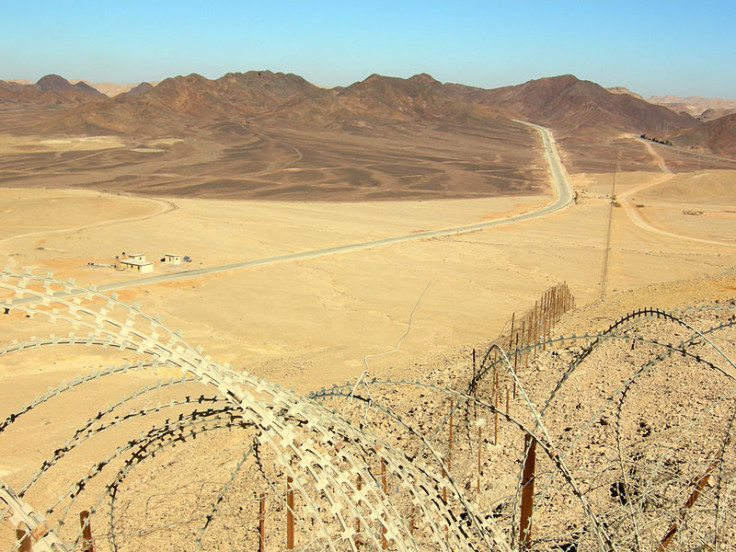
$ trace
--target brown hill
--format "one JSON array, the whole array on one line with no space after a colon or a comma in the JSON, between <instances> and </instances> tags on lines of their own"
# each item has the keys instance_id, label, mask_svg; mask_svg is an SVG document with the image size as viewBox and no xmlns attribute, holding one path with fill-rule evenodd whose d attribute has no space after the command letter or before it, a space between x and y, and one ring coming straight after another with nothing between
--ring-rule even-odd
<instances>
[{"instance_id":1,"label":"brown hill","mask_svg":"<svg viewBox=\"0 0 736 552\"><path fill-rule=\"evenodd\" d=\"M442 84L426 74L416 75L408 79L389 77L373 74L364 80L354 83L347 87L339 89L336 99L342 106L351 108L357 112L390 119L410 119L426 117L431 117L432 109L437 103L447 100Z\"/></svg>"},{"instance_id":2,"label":"brown hill","mask_svg":"<svg viewBox=\"0 0 736 552\"><path fill-rule=\"evenodd\" d=\"M6 81L0 81L0 103L19 103L24 93L24 91L27 85Z\"/></svg>"},{"instance_id":3,"label":"brown hill","mask_svg":"<svg viewBox=\"0 0 736 552\"><path fill-rule=\"evenodd\" d=\"M52 105L77 105L100 100L106 98L100 92L83 82L79 82L74 85L59 75L47 75L34 84L22 84L4 81L0 81L0 103L39 105L47 104Z\"/></svg>"},{"instance_id":4,"label":"brown hill","mask_svg":"<svg viewBox=\"0 0 736 552\"><path fill-rule=\"evenodd\" d=\"M48 131L87 132L95 130L109 132L141 134L155 134L174 131L182 132L192 126L199 127L221 122L244 122L248 116L264 116L296 98L303 98L323 91L300 77L267 71L253 71L246 73L229 73L216 80L210 80L196 74L168 78L154 87L131 94L122 94L94 106L87 105L72 109L40 128Z\"/></svg>"},{"instance_id":5,"label":"brown hill","mask_svg":"<svg viewBox=\"0 0 736 552\"><path fill-rule=\"evenodd\" d=\"M230 73L212 81L196 74L167 79L149 90L138 90L136 94L124 94L93 107L83 106L72 110L53 122L53 130L84 131L96 128L125 133L147 132L228 121L241 123L249 119L286 119L299 123L356 130L397 123L477 124L497 116L527 119L571 134L585 128L600 131L654 132L665 125L672 129L690 128L699 124L693 118L647 102L627 94L614 94L594 83L580 80L571 75L534 80L520 85L488 90L455 84L442 84L425 73L406 79L374 75L344 88L322 89L293 74L273 73L269 71L252 71L245 73Z\"/></svg>"},{"instance_id":6,"label":"brown hill","mask_svg":"<svg viewBox=\"0 0 736 552\"><path fill-rule=\"evenodd\" d=\"M695 128L683 132L671 139L673 144L683 147L707 147L710 152L719 155L736 156L736 112L705 123L704 123Z\"/></svg>"},{"instance_id":7,"label":"brown hill","mask_svg":"<svg viewBox=\"0 0 736 552\"><path fill-rule=\"evenodd\" d=\"M617 94L625 94L630 95L636 98L644 100L642 96L636 93L631 91L627 88L618 86L619 87L608 87L606 90L612 93Z\"/></svg>"},{"instance_id":8,"label":"brown hill","mask_svg":"<svg viewBox=\"0 0 736 552\"><path fill-rule=\"evenodd\" d=\"M95 88L88 84L83 81L79 81L71 86L74 88L88 93L97 95L101 97L106 97L106 95L102 93Z\"/></svg>"},{"instance_id":9,"label":"brown hill","mask_svg":"<svg viewBox=\"0 0 736 552\"><path fill-rule=\"evenodd\" d=\"M130 91L141 84L147 84L145 83L122 84L106 82L93 82L86 79L84 82L103 94L109 97L113 97ZM68 79L72 84L76 84L83 79ZM154 81L150 83L147 83L154 87L159 81Z\"/></svg>"},{"instance_id":10,"label":"brown hill","mask_svg":"<svg viewBox=\"0 0 736 552\"><path fill-rule=\"evenodd\" d=\"M261 115L259 119L286 120L298 125L315 125L323 128L338 129L361 134L403 133L411 128L431 124L440 126L449 125L475 126L487 123L496 113L487 108L469 103L455 93L451 86L443 84L426 74L416 75L408 79L389 77L374 74L363 80L344 87L311 90L307 96L291 98L276 109Z\"/></svg>"},{"instance_id":11,"label":"brown hill","mask_svg":"<svg viewBox=\"0 0 736 552\"><path fill-rule=\"evenodd\" d=\"M680 112L683 111L702 121L712 120L736 112L736 100L731 100L719 98L706 98L697 96L681 97L668 95L666 96L653 96L647 99L649 102L667 107L672 110Z\"/></svg>"},{"instance_id":12,"label":"brown hill","mask_svg":"<svg viewBox=\"0 0 736 552\"><path fill-rule=\"evenodd\" d=\"M147 82L143 82L123 93L128 93L133 95L140 94L150 91L154 86Z\"/></svg>"},{"instance_id":13,"label":"brown hill","mask_svg":"<svg viewBox=\"0 0 736 552\"><path fill-rule=\"evenodd\" d=\"M476 90L469 95L475 100L518 117L565 131L575 131L582 128L608 129L628 132L647 131L652 132L666 123L670 128L690 128L699 124L691 116L675 113L665 107L653 105L632 95L612 93L595 83L579 79L572 75L536 79L519 85L490 90Z\"/></svg>"}]
</instances>

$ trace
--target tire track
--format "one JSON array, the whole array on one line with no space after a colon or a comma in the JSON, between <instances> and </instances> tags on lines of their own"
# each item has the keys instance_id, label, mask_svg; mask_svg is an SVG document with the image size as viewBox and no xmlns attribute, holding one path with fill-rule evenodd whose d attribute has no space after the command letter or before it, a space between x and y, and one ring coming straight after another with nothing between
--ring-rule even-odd
<instances>
[{"instance_id":1,"label":"tire track","mask_svg":"<svg viewBox=\"0 0 736 552\"><path fill-rule=\"evenodd\" d=\"M314 258L375 248L394 244L473 232L499 226L545 217L565 208L573 202L573 192L558 153L554 139L549 129L528 122L516 121L539 131L542 140L543 154L548 166L552 185L553 199L549 204L530 212L468 225L415 233L380 239L268 257L208 267L200 268L109 283L101 284L96 287L99 291L108 291L131 287L136 287L186 279L207 275L259 266ZM67 291L56 295L61 298L69 296ZM24 301L16 300L13 304Z\"/></svg>"}]
</instances>

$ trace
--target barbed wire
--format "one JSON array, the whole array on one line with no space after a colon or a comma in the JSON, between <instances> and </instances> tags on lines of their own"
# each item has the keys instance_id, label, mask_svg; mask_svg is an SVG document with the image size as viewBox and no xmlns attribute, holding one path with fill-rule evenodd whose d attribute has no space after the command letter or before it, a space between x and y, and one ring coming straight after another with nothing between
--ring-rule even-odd
<instances>
[{"instance_id":1,"label":"barbed wire","mask_svg":"<svg viewBox=\"0 0 736 552\"><path fill-rule=\"evenodd\" d=\"M8 455L34 412L58 409L74 390L134 374L158 379L71 423L68 439L60 437L62 425L37 443L48 450L17 492L0 480L0 512L20 533L6 544L19 551L29 538L34 550L69 550L89 543L115 551L185 542L199 551L257 539L260 547L285 537L292 549L361 550L582 550L661 549L691 551L698 546L729 547L736 543L736 459L731 436L735 418L734 303L692 307L673 312L647 307L623 315L599 333L552 337L552 328L575 304L567 285L553 286L531 310L511 319L501 336L487 347L478 366L453 368L450 381L435 374L419 381L383 379L367 376L303 396L214 361L153 318L96 290L28 273L14 274L5 269L0 276L5 308L90 333L19 340L0 348L0 357L60 346L104 348L135 354L138 360L91 371L53 387L4 416L0 431ZM655 380L677 370L704 384L692 409L678 409L676 420L636 422L647 413L640 401L654 385L668 394L691 383ZM274 526L264 535L260 496L270 496L273 514L287 517L287 528ZM179 476L164 476L171 469L198 484L184 495L165 491ZM601 382L586 398L578 397L580 411L569 404L580 384L597 379ZM74 508L88 512L78 529L70 522ZM202 457L194 453L195 441L213 448ZM160 379L160 370L181 372L178 377Z\"/></svg>"}]
</instances>

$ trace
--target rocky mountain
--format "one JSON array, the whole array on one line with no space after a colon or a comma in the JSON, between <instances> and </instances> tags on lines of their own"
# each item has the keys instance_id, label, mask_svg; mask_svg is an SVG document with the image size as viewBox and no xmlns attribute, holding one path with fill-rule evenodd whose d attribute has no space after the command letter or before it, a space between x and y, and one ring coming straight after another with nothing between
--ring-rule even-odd
<instances>
[{"instance_id":1,"label":"rocky mountain","mask_svg":"<svg viewBox=\"0 0 736 552\"><path fill-rule=\"evenodd\" d=\"M665 123L672 128L690 128L698 123L688 115L678 114L664 107L654 105L630 95L612 93L595 83L579 79L572 75L535 79L519 85L489 90L474 91L470 97L477 101L511 115L567 132L582 128L636 132L639 128L642 132L653 131Z\"/></svg>"},{"instance_id":2,"label":"rocky mountain","mask_svg":"<svg viewBox=\"0 0 736 552\"><path fill-rule=\"evenodd\" d=\"M647 99L649 102L667 107L674 111L687 113L701 121L709 121L736 112L736 100L732 100L717 98L705 98L697 96L681 97L670 95L665 96L653 96Z\"/></svg>"},{"instance_id":3,"label":"rocky mountain","mask_svg":"<svg viewBox=\"0 0 736 552\"><path fill-rule=\"evenodd\" d=\"M726 156L736 156L736 113L733 113L704 123L695 128L687 130L677 135L671 139L672 143L678 146L685 147L702 147L704 146L714 154Z\"/></svg>"},{"instance_id":4,"label":"rocky mountain","mask_svg":"<svg viewBox=\"0 0 736 552\"><path fill-rule=\"evenodd\" d=\"M612 92L595 83L567 75L537 79L519 85L490 89L440 82L425 73L405 79L374 74L349 86L326 89L313 85L298 75L259 70L243 73L229 73L213 80L194 74L166 79L155 86L145 83L113 98L105 97L85 83L72 84L58 75L49 75L31 86L0 81L0 103L50 104L62 109L27 126L29 132L124 134L147 136L179 134L200 134L211 129L229 128L229 132L240 132L250 124L288 124L290 128L342 130L353 133L381 134L425 126L486 127L495 120L522 119L553 128L567 147L597 155L587 144L596 142L601 144L627 133L659 136L665 127L669 136L681 136L682 144L697 145L723 152L730 151L728 119L701 129L702 122L685 113L678 113L664 106L650 103L621 89Z\"/></svg>"},{"instance_id":5,"label":"rocky mountain","mask_svg":"<svg viewBox=\"0 0 736 552\"><path fill-rule=\"evenodd\" d=\"M145 93L149 91L155 87L147 82L143 82L126 91L123 93L128 93L133 95Z\"/></svg>"},{"instance_id":6,"label":"rocky mountain","mask_svg":"<svg viewBox=\"0 0 736 552\"><path fill-rule=\"evenodd\" d=\"M120 84L107 82L93 82L88 80L83 82L85 82L103 94L111 98L120 94L128 92L142 85L149 85L152 87L160 81L155 81L151 83ZM76 84L82 79L69 79L69 83Z\"/></svg>"},{"instance_id":7,"label":"rocky mountain","mask_svg":"<svg viewBox=\"0 0 736 552\"><path fill-rule=\"evenodd\" d=\"M200 127L223 122L244 123L248 117L262 117L281 109L287 108L293 102L304 101L312 96L330 92L312 85L302 78L292 74L274 73L267 71L252 71L247 73L229 73L216 80L210 80L197 74L166 79L154 87L142 87L134 93L121 94L98 105L87 105L69 110L53 120L45 123L50 131L85 132L95 129L114 133L151 134L174 131L181 132L192 127Z\"/></svg>"},{"instance_id":8,"label":"rocky mountain","mask_svg":"<svg viewBox=\"0 0 736 552\"><path fill-rule=\"evenodd\" d=\"M34 84L23 84L15 82L0 81L0 103L40 105L75 105L98 101L105 98L106 96L82 81L72 84L61 76L52 74L43 77Z\"/></svg>"},{"instance_id":9,"label":"rocky mountain","mask_svg":"<svg viewBox=\"0 0 736 552\"><path fill-rule=\"evenodd\" d=\"M627 87L609 87L605 89L611 93L618 94L626 94L642 100L645 100L642 96L636 93L629 90Z\"/></svg>"},{"instance_id":10,"label":"rocky mountain","mask_svg":"<svg viewBox=\"0 0 736 552\"><path fill-rule=\"evenodd\" d=\"M693 118L647 102L629 94L612 93L597 84L568 75L535 80L519 85L489 90L456 84L444 84L423 73L407 79L374 75L346 87L330 89L319 88L296 75L261 71L250 71L246 73L229 73L213 81L195 74L170 78L151 88L143 86L133 93L123 94L93 106L82 106L69 110L52 123L55 131L73 132L95 128L124 133L145 133L195 124L199 126L227 121L241 123L250 120L289 120L299 124L362 130L388 124L480 124L492 117L520 118L549 126L563 132L575 132L581 129L594 129L598 132L652 133L663 126L673 129L687 129L699 124ZM55 79L49 79L55 90L64 86Z\"/></svg>"}]
</instances>

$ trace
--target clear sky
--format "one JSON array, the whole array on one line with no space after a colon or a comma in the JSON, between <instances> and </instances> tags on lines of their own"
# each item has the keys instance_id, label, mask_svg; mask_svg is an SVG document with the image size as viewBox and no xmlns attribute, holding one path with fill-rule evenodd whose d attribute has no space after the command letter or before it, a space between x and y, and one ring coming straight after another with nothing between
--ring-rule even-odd
<instances>
[{"instance_id":1,"label":"clear sky","mask_svg":"<svg viewBox=\"0 0 736 552\"><path fill-rule=\"evenodd\" d=\"M133 83L195 73L214 79L228 72L264 69L295 73L320 86L345 86L375 73L403 77L426 71L438 80L490 88L521 83L534 78L570 73L605 86L624 86L644 96L672 94L736 99L736 0L602 1L381 1L234 1L0 0L0 79L20 78L34 81L49 73L96 82Z\"/></svg>"}]
</instances>

